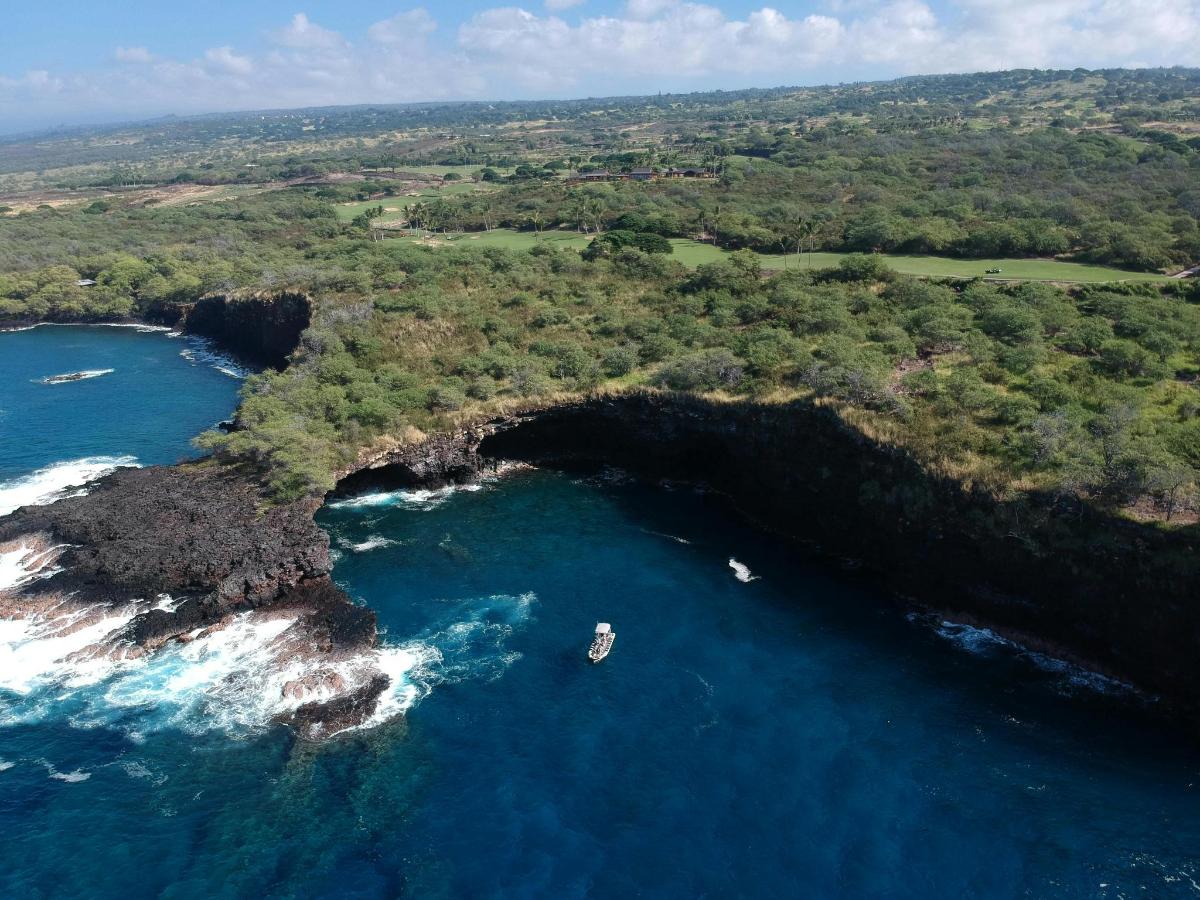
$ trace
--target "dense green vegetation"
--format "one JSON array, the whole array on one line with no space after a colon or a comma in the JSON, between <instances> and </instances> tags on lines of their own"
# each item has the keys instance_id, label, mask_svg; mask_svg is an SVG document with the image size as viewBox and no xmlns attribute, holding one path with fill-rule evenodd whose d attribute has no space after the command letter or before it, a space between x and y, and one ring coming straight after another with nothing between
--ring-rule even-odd
<instances>
[{"instance_id":1,"label":"dense green vegetation","mask_svg":"<svg viewBox=\"0 0 1200 900\"><path fill-rule=\"evenodd\" d=\"M259 461L284 497L330 486L331 473L380 436L445 427L450 422L544 397L636 385L777 399L808 395L835 403L872 435L902 444L931 466L996 488L1037 487L1116 506L1142 504L1142 513L1174 519L1193 505L1200 443L1200 295L1194 287L1088 287L1069 292L1050 286L943 285L896 276L870 257L852 257L832 271L791 271L764 282L753 255L745 254L689 272L659 256L632 249L586 261L573 252L542 248L522 255L495 249L454 248L436 254L391 245L372 261L380 286L400 280L403 286L362 299L326 303L290 369L252 380L240 416L244 431L206 436L205 444L231 457Z\"/></svg>"},{"instance_id":2,"label":"dense green vegetation","mask_svg":"<svg viewBox=\"0 0 1200 900\"><path fill-rule=\"evenodd\" d=\"M289 368L249 380L236 432L206 434L202 441L222 457L259 466L279 498L323 490L359 451L509 408L599 390L650 388L773 401L811 397L875 440L902 445L929 469L1006 495L1036 489L1169 523L1196 519L1200 437L1200 281L1135 278L1200 262L1200 72L1019 72L900 80L883 84L532 104L448 104L178 120L149 127L0 143L6 213L0 216L0 321L87 320L160 313L211 292L292 288L316 298L315 320ZM684 165L710 168L718 177L579 184L563 176L574 169ZM977 277L997 267L1001 278L1078 280L1076 287L986 282Z\"/></svg>"}]
</instances>

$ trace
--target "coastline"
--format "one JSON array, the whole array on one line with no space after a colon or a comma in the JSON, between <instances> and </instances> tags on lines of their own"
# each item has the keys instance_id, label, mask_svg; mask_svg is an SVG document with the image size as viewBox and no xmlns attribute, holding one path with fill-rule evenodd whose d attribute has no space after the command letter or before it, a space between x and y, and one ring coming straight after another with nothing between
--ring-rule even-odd
<instances>
[{"instance_id":1,"label":"coastline","mask_svg":"<svg viewBox=\"0 0 1200 900\"><path fill-rule=\"evenodd\" d=\"M1190 651L1200 627L1184 602L1195 577L1195 528L1166 534L1150 527L1080 510L1061 510L1048 498L1034 498L1028 507L1008 506L975 490L930 477L899 449L878 445L844 425L832 411L800 403L776 407L748 402L714 404L701 398L650 392L530 404L506 414L385 447L365 448L328 496L289 504L309 520L324 501L379 486L425 489L472 482L510 460L560 468L601 464L620 467L640 476L701 485L726 499L733 511L805 553L834 564L849 560L906 611L989 631L1027 650L1129 685L1143 698L1152 698L1155 712L1196 734L1198 665ZM253 295L241 315L269 308L297 341L307 318L275 305L269 295ZM89 324L172 330L149 320ZM224 296L210 302L210 316L224 316L232 305ZM328 578L328 561L294 581ZM1162 566L1181 565L1179 577L1162 577ZM255 524L260 539L270 539L270 522ZM254 486L256 472L229 473ZM1170 561L1159 564L1155 550L1171 552ZM211 340L224 351L221 325Z\"/></svg>"}]
</instances>

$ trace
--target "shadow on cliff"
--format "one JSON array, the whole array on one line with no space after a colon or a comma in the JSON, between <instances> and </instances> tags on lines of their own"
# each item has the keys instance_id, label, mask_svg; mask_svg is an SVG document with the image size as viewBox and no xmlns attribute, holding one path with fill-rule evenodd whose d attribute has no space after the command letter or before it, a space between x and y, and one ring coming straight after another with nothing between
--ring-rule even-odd
<instances>
[{"instance_id":1,"label":"shadow on cliff","mask_svg":"<svg viewBox=\"0 0 1200 900\"><path fill-rule=\"evenodd\" d=\"M1200 606L1194 603L1200 570L1197 527L1168 530L1107 515L1102 511L1036 493L1009 502L926 472L902 449L876 443L842 422L834 411L805 402L776 405L715 403L691 397L646 393L584 401L539 411L499 424L476 448L483 460L511 459L558 467L613 465L647 477L699 482L727 496L739 510L769 530L816 545L824 553L862 560L894 592L956 620L996 627L1028 645L1134 683L1192 720L1200 705Z\"/></svg>"}]
</instances>

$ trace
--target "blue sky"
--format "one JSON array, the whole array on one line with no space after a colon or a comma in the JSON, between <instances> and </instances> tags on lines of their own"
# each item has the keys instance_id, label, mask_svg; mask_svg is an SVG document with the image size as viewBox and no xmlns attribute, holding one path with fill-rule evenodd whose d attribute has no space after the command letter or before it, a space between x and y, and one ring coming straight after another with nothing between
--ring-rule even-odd
<instances>
[{"instance_id":1,"label":"blue sky","mask_svg":"<svg viewBox=\"0 0 1200 900\"><path fill-rule=\"evenodd\" d=\"M1200 65L1200 0L820 0L767 4L745 0L536 0L519 6L495 0L466 0L452 4L315 0L258 0L252 3L61 0L49 3L10 3L0 35L0 132L83 122L126 120L164 114L325 104L450 99L502 99L822 83L923 73L1029 67Z\"/></svg>"}]
</instances>

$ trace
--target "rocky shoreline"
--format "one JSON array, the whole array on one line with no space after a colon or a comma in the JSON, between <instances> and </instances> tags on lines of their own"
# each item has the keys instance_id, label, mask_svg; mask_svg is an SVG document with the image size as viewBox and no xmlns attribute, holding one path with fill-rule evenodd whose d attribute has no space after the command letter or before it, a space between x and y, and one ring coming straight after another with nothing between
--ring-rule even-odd
<instances>
[{"instance_id":1,"label":"rocky shoreline","mask_svg":"<svg viewBox=\"0 0 1200 900\"><path fill-rule=\"evenodd\" d=\"M656 392L636 392L551 405L534 403L497 418L365 452L339 476L336 496L382 487L435 487L472 481L508 460L560 467L613 465L645 477L705 484L761 526L828 558L853 558L907 605L983 627L1135 686L1190 731L1200 730L1200 609L1193 603L1200 580L1200 527L1161 529L1046 496L1001 502L978 489L932 476L901 450L874 442L819 404L722 402ZM145 653L247 613L295 617L280 646L311 660L310 675L288 686L288 720L306 737L319 738L368 721L388 684L384 674L359 665L350 680L336 672L337 665L370 653L376 642L374 613L354 605L332 582L327 536L312 522L321 497L274 508L260 496L253 476L206 463L117 473L95 484L88 495L0 517L0 548L22 540L54 551L60 572L0 596L0 612L47 607L48 598L71 596L71 610L104 610L136 599L146 605L98 652ZM204 297L191 307L148 319L186 327L266 364L283 365L310 319L311 302L300 294ZM171 608L153 608L159 595L171 596Z\"/></svg>"},{"instance_id":2,"label":"rocky shoreline","mask_svg":"<svg viewBox=\"0 0 1200 900\"><path fill-rule=\"evenodd\" d=\"M89 658L129 659L152 653L173 642L187 642L228 626L236 615L248 614L259 619L285 617L293 621L271 647L281 666L303 660L303 675L283 683L279 721L296 726L304 738L317 739L363 723L388 685L387 677L372 669L370 655L377 642L374 612L356 605L331 581L328 539L312 520L317 501L266 508L252 477L207 463L166 467L121 470L94 484L85 496L66 498L47 506L25 507L0 520L0 548L28 548L48 574L0 592L0 613L7 617L35 616L59 630L105 620L121 611L131 615L126 624L84 651Z\"/></svg>"}]
</instances>

